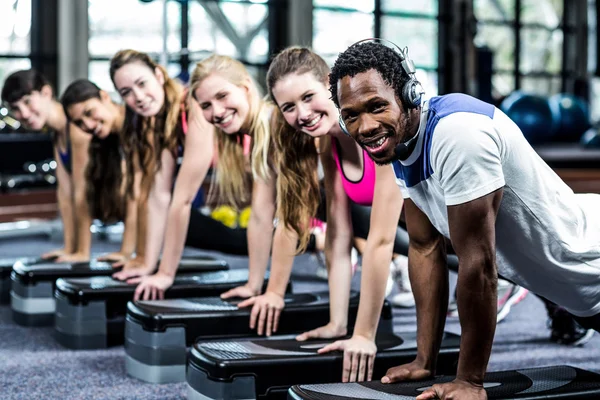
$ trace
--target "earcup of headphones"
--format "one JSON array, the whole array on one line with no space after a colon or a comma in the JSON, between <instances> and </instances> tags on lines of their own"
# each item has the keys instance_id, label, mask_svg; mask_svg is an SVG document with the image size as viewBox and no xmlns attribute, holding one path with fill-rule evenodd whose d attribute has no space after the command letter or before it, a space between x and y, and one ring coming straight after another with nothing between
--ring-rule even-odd
<instances>
[{"instance_id":1,"label":"earcup of headphones","mask_svg":"<svg viewBox=\"0 0 600 400\"><path fill-rule=\"evenodd\" d=\"M403 101L405 105L409 108L416 108L420 106L421 102L422 93L424 92L422 86L418 81L414 79L410 79L403 87Z\"/></svg>"}]
</instances>

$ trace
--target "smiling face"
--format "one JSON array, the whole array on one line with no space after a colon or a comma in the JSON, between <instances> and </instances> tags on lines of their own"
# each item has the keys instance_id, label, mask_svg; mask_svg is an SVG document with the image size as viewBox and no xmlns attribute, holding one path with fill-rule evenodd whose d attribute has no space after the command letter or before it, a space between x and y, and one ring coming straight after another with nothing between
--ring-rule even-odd
<instances>
[{"instance_id":1,"label":"smiling face","mask_svg":"<svg viewBox=\"0 0 600 400\"><path fill-rule=\"evenodd\" d=\"M314 137L326 135L338 121L338 113L333 102L330 98L330 94L324 83L317 80L313 73L308 72L301 74L288 74L277 81L272 90L273 96L287 123L297 130Z\"/></svg>"},{"instance_id":2,"label":"smiling face","mask_svg":"<svg viewBox=\"0 0 600 400\"><path fill-rule=\"evenodd\" d=\"M113 79L115 87L129 108L138 114L144 117L152 117L157 115L160 111L164 104L165 94L163 86L165 81L165 77L159 69L153 70L141 62L132 62L122 66L122 67L115 71Z\"/></svg>"},{"instance_id":3,"label":"smiling face","mask_svg":"<svg viewBox=\"0 0 600 400\"><path fill-rule=\"evenodd\" d=\"M46 125L52 105L52 90L49 86L45 86L39 91L35 90L16 101L8 105L15 118L25 126L33 130L40 130Z\"/></svg>"},{"instance_id":4,"label":"smiling face","mask_svg":"<svg viewBox=\"0 0 600 400\"><path fill-rule=\"evenodd\" d=\"M240 132L249 113L249 89L245 86L237 86L218 74L213 73L201 81L194 93L194 97L199 104L206 120L227 134L232 134Z\"/></svg>"},{"instance_id":5,"label":"smiling face","mask_svg":"<svg viewBox=\"0 0 600 400\"><path fill-rule=\"evenodd\" d=\"M112 103L109 96L106 92L100 91L100 98L91 98L85 101L71 105L67 109L68 118L76 125L85 132L92 134L101 139L105 139L111 132L116 118L110 107Z\"/></svg>"},{"instance_id":6,"label":"smiling face","mask_svg":"<svg viewBox=\"0 0 600 400\"><path fill-rule=\"evenodd\" d=\"M339 80L337 84L338 99L342 118L348 131L358 144L366 150L371 158L379 165L387 164L396 159L395 150L397 145L409 139L411 128L408 112L403 109L400 101L397 97L394 88L387 84L376 70L372 69L352 76L346 76Z\"/></svg>"}]
</instances>

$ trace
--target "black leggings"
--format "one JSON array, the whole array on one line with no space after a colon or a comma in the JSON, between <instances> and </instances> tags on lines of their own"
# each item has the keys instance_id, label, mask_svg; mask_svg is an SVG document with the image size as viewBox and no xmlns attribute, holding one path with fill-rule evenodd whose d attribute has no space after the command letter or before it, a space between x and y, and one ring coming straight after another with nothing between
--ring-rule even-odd
<instances>
[{"instance_id":1,"label":"black leggings","mask_svg":"<svg viewBox=\"0 0 600 400\"><path fill-rule=\"evenodd\" d=\"M351 210L350 208L354 236L363 239L367 239L370 228L371 207L359 205L353 202L350 202ZM406 229L398 225L394 242L394 253L399 254L408 255L409 238Z\"/></svg>"},{"instance_id":2,"label":"black leggings","mask_svg":"<svg viewBox=\"0 0 600 400\"><path fill-rule=\"evenodd\" d=\"M204 214L192 207L185 245L198 249L218 251L224 253L235 255L248 255L247 229L241 228L230 228L218 221ZM306 251L314 251L315 247L315 237L311 235Z\"/></svg>"}]
</instances>

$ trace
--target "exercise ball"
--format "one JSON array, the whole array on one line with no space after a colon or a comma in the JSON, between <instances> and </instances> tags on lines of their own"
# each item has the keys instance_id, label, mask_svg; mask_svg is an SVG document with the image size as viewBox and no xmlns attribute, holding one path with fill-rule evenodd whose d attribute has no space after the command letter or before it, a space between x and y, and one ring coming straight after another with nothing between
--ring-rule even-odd
<instances>
[{"instance_id":1,"label":"exercise ball","mask_svg":"<svg viewBox=\"0 0 600 400\"><path fill-rule=\"evenodd\" d=\"M558 108L560 113L558 131L554 139L556 141L560 141L575 142L579 140L582 135L590 126L590 121L589 108L586 102L582 99L571 94L561 93L550 97L549 101L553 106Z\"/></svg>"},{"instance_id":2,"label":"exercise ball","mask_svg":"<svg viewBox=\"0 0 600 400\"><path fill-rule=\"evenodd\" d=\"M508 96L501 104L500 109L519 126L523 134L530 144L538 144L551 141L553 136L557 133L559 125L559 111L557 106L552 104L545 98L537 95L529 94L517 91Z\"/></svg>"},{"instance_id":3,"label":"exercise ball","mask_svg":"<svg viewBox=\"0 0 600 400\"><path fill-rule=\"evenodd\" d=\"M600 131L596 128L590 128L583 134L580 140L580 143L583 147L588 148L600 149Z\"/></svg>"}]
</instances>

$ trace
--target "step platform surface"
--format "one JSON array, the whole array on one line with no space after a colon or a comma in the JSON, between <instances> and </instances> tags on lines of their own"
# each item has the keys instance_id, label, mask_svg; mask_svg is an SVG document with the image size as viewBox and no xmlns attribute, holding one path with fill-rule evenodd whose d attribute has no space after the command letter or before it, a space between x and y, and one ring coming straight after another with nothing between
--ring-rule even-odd
<instances>
[{"instance_id":1,"label":"step platform surface","mask_svg":"<svg viewBox=\"0 0 600 400\"><path fill-rule=\"evenodd\" d=\"M56 308L54 297L55 283L58 278L67 278L101 276L109 276L119 270L112 267L111 263L96 261L77 263L58 263L48 262L36 264L29 264L18 261L14 264L11 274L11 284L10 301L12 310L13 320L18 324L26 326L52 326L54 319L54 313ZM225 261L207 257L202 256L198 257L191 257L183 259L177 272L188 273L229 269L228 265Z\"/></svg>"},{"instance_id":2,"label":"step platform surface","mask_svg":"<svg viewBox=\"0 0 600 400\"><path fill-rule=\"evenodd\" d=\"M38 257L18 257L14 258L4 258L0 259L0 304L10 304L10 298L11 282L10 278L12 270L14 265L18 262L29 265L49 262L49 260Z\"/></svg>"},{"instance_id":3,"label":"step platform surface","mask_svg":"<svg viewBox=\"0 0 600 400\"><path fill-rule=\"evenodd\" d=\"M301 342L296 341L294 336L265 338L248 338L233 340L209 341L199 341L195 343L188 358L186 377L188 389L188 399L218 398L223 399L285 399L289 388L300 381L306 383L328 383L341 381L342 377L343 353L338 351L326 354L318 354L317 350L334 341L332 339ZM416 332L383 332L378 333L376 340L378 351L375 361L373 379L380 379L388 369L401 364L412 362L416 358ZM438 361L438 372L445 374L455 374L458 360L460 336L445 332Z\"/></svg>"},{"instance_id":4,"label":"step platform surface","mask_svg":"<svg viewBox=\"0 0 600 400\"><path fill-rule=\"evenodd\" d=\"M132 300L137 285L133 285L113 279L109 276L99 276L88 278L59 278L56 282L55 298L56 302L56 311L54 317L55 337L63 346L73 349L94 349L123 344L127 303ZM248 269L235 269L234 270L214 271L191 274L186 273L176 276L173 286L165 292L165 298L181 298L217 296L226 291L245 284L248 278Z\"/></svg>"},{"instance_id":5,"label":"step platform surface","mask_svg":"<svg viewBox=\"0 0 600 400\"><path fill-rule=\"evenodd\" d=\"M485 378L484 385L489 400L527 399L525 400L550 399L600 399L600 375L595 373L568 366L545 367L507 371L489 372ZM382 400L386 399L403 400L413 399L434 384L450 382L455 376L443 376L435 379L423 381L393 384L382 384L378 381L359 383L349 383L302 385L293 386L288 393L288 399L297 400L354 400L359 399Z\"/></svg>"},{"instance_id":6,"label":"step platform surface","mask_svg":"<svg viewBox=\"0 0 600 400\"><path fill-rule=\"evenodd\" d=\"M129 302L128 307L125 334L126 368L129 375L145 381L154 383L181 382L185 380L187 347L192 345L196 340L204 340L246 337L256 337L256 331L249 328L249 317L251 308L238 309L237 305L241 300L224 301L219 298L206 298L202 299L188 299ZM298 334L329 323L329 296L327 292L315 293L287 294L285 298L286 305L281 314L277 334ZM350 299L348 327L353 328L359 303L358 293L353 293ZM392 314L390 305L386 302L382 315L381 329L391 330L391 322Z\"/></svg>"}]
</instances>

